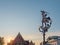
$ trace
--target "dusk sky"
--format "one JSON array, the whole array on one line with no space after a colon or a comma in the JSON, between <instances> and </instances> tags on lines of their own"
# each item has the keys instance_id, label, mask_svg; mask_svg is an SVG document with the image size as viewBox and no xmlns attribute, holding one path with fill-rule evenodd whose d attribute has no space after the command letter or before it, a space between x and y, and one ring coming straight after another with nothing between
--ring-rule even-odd
<instances>
[{"instance_id":1,"label":"dusk sky","mask_svg":"<svg viewBox=\"0 0 60 45\"><path fill-rule=\"evenodd\" d=\"M11 37L15 38L18 33L19 32L20 32L24 39L27 40L34 40L32 41L36 42L37 45L40 44L38 43L42 41L42 34L43 33L39 32L38 28L39 28L40 25L41 27L41 18L42 20L41 12L39 11L44 10L48 12L48 16L50 16L52 20L52 25L50 29L49 29L47 34L46 32L46 37L54 35L60 35L60 0L0 0L0 36L4 37L6 41L10 38L10 37L13 38ZM7 37L7 40L6 39Z\"/></svg>"}]
</instances>

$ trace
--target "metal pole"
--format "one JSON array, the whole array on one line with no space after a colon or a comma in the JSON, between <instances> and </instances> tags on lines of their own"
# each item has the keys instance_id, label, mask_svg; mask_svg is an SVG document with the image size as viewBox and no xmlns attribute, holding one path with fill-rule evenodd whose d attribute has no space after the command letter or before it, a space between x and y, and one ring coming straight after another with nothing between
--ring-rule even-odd
<instances>
[{"instance_id":1,"label":"metal pole","mask_svg":"<svg viewBox=\"0 0 60 45\"><path fill-rule=\"evenodd\" d=\"M45 45L45 32L43 32L43 45Z\"/></svg>"}]
</instances>

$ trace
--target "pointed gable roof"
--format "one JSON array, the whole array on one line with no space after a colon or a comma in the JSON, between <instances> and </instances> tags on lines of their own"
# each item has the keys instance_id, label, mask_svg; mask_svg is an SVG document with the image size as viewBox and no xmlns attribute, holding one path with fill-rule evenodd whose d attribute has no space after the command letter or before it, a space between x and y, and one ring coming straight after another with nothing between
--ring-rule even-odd
<instances>
[{"instance_id":1,"label":"pointed gable roof","mask_svg":"<svg viewBox=\"0 0 60 45\"><path fill-rule=\"evenodd\" d=\"M20 33L20 31L14 40L14 43L21 42L25 41L24 40Z\"/></svg>"}]
</instances>

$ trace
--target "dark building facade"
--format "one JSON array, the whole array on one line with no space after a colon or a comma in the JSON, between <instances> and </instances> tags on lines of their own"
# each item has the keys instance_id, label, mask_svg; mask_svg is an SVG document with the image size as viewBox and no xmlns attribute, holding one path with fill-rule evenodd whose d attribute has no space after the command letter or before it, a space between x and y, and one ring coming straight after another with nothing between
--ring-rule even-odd
<instances>
[{"instance_id":1,"label":"dark building facade","mask_svg":"<svg viewBox=\"0 0 60 45\"><path fill-rule=\"evenodd\" d=\"M31 41L30 43L28 40L24 40L20 33L19 32L15 39L10 41L11 42L6 44L8 45L36 45Z\"/></svg>"}]
</instances>

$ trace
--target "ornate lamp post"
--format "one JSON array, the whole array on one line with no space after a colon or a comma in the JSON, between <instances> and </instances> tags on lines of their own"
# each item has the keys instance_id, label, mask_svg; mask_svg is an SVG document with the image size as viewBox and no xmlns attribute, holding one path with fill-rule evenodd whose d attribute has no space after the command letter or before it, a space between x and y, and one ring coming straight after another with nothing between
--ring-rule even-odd
<instances>
[{"instance_id":1,"label":"ornate lamp post","mask_svg":"<svg viewBox=\"0 0 60 45\"><path fill-rule=\"evenodd\" d=\"M43 45L45 45L45 34L51 26L52 22L51 18L49 17L47 17L47 12L43 11L41 11L42 15L41 13L42 17L42 26L39 27L39 31L43 33Z\"/></svg>"}]
</instances>

